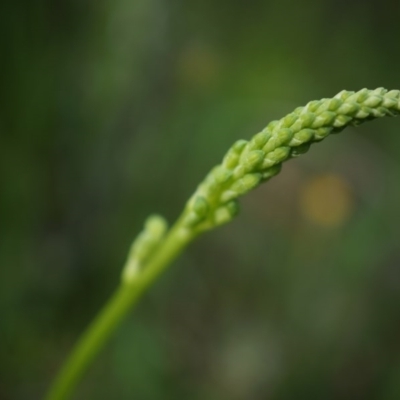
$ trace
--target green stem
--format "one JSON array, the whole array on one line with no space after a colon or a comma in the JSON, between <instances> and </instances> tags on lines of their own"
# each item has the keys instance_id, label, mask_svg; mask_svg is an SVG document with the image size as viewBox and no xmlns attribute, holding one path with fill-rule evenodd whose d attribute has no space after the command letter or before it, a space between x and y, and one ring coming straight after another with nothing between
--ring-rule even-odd
<instances>
[{"instance_id":1,"label":"green stem","mask_svg":"<svg viewBox=\"0 0 400 400\"><path fill-rule=\"evenodd\" d=\"M47 395L46 400L63 400L69 397L93 359L104 345L107 340L116 329L128 312L136 303L143 293L150 285L175 258L177 258L190 241L194 238L194 234L189 234L181 225L179 220L169 232L165 239L146 265L143 270L132 283L122 283L108 302L88 328L76 345L63 367Z\"/></svg>"}]
</instances>

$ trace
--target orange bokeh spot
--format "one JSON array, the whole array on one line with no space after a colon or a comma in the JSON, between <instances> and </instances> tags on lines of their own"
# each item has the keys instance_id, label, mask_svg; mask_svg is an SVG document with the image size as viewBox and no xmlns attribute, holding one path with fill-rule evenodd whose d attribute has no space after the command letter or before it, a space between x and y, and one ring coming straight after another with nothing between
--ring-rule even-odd
<instances>
[{"instance_id":1,"label":"orange bokeh spot","mask_svg":"<svg viewBox=\"0 0 400 400\"><path fill-rule=\"evenodd\" d=\"M354 204L354 200L352 194L346 181L337 175L331 174L324 174L307 181L300 196L300 205L302 214L309 220L316 224L326 227L336 227L344 223L349 217L352 211Z\"/></svg>"}]
</instances>

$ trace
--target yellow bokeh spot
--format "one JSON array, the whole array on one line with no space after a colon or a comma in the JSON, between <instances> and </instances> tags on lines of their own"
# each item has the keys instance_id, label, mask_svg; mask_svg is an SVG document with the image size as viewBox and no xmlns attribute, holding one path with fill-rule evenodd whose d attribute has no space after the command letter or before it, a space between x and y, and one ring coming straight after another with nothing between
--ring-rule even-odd
<instances>
[{"instance_id":1,"label":"yellow bokeh spot","mask_svg":"<svg viewBox=\"0 0 400 400\"><path fill-rule=\"evenodd\" d=\"M181 55L178 64L178 74L182 82L192 87L208 87L213 84L219 75L220 67L219 58L216 53L207 47L199 44L195 44L185 49Z\"/></svg>"},{"instance_id":2,"label":"yellow bokeh spot","mask_svg":"<svg viewBox=\"0 0 400 400\"><path fill-rule=\"evenodd\" d=\"M344 223L349 217L353 208L354 200L348 185L346 181L337 175L331 174L324 174L307 181L301 193L300 202L301 211L306 218L316 224L326 227L336 227Z\"/></svg>"}]
</instances>

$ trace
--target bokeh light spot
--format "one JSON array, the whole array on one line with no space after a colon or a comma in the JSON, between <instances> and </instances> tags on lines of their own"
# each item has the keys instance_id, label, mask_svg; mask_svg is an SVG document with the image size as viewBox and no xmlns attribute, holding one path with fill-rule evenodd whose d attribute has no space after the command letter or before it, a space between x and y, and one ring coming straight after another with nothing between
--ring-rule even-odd
<instances>
[{"instance_id":1,"label":"bokeh light spot","mask_svg":"<svg viewBox=\"0 0 400 400\"><path fill-rule=\"evenodd\" d=\"M181 54L178 65L178 73L181 81L190 87L203 88L209 88L217 80L220 70L220 60L218 55L210 48L204 45L196 44L192 44L191 46L186 48Z\"/></svg>"},{"instance_id":2,"label":"bokeh light spot","mask_svg":"<svg viewBox=\"0 0 400 400\"><path fill-rule=\"evenodd\" d=\"M309 180L304 186L300 196L300 204L301 212L307 220L324 227L337 227L343 224L350 217L354 204L354 200L348 184L342 177L334 174L324 174Z\"/></svg>"}]
</instances>

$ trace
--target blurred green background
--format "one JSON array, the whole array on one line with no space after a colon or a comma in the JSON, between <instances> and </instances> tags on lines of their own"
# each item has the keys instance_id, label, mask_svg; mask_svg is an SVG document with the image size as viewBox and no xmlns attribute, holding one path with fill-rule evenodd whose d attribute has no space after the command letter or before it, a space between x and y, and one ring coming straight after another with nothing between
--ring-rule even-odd
<instances>
[{"instance_id":1,"label":"blurred green background","mask_svg":"<svg viewBox=\"0 0 400 400\"><path fill-rule=\"evenodd\" d=\"M399 2L391 0L258 1L172 0L57 0L2 0L0 9L0 400L40 399L79 335L116 287L129 245L150 213L159 212L172 222L197 184L237 138L250 138L273 119L277 119L310 100L333 96L341 90L385 87L400 90ZM400 120L386 119L349 129L313 147L307 155L285 164L282 174L243 199L241 215L232 223L199 239L163 276L124 323L81 383L74 399L203 400L375 399L390 400L400 399L400 248L399 244L400 164Z\"/></svg>"}]
</instances>

